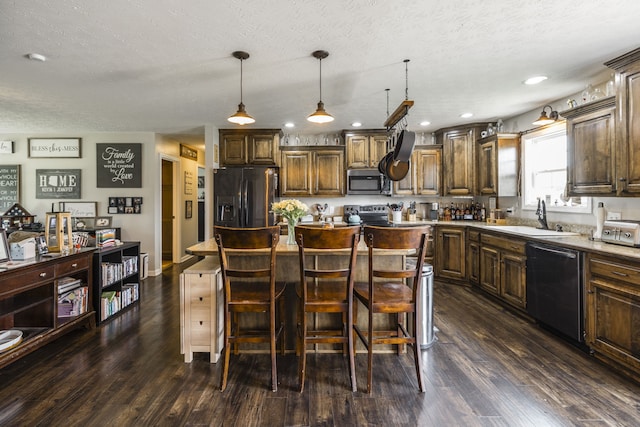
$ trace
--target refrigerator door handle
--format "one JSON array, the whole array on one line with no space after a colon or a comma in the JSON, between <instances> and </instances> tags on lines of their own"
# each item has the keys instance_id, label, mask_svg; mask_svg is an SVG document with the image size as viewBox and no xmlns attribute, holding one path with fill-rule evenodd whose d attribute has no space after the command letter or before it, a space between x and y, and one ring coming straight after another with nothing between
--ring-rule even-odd
<instances>
[{"instance_id":1,"label":"refrigerator door handle","mask_svg":"<svg viewBox=\"0 0 640 427\"><path fill-rule=\"evenodd\" d=\"M244 227L248 226L249 222L248 195L248 180L243 180L242 183L242 222L241 226Z\"/></svg>"}]
</instances>

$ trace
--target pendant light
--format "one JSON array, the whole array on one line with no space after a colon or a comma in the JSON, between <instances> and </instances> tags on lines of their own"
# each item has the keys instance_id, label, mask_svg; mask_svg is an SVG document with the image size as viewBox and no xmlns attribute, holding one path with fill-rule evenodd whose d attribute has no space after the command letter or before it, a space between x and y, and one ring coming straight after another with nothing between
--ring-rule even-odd
<instances>
[{"instance_id":1,"label":"pendant light","mask_svg":"<svg viewBox=\"0 0 640 427\"><path fill-rule=\"evenodd\" d=\"M320 99L317 106L317 110L315 112L308 116L307 120L314 123L326 123L334 121L334 117L327 113L324 108L324 104L322 101L322 84L321 63L322 59L326 58L330 54L326 51L322 50L317 50L312 53L312 56L318 59L320 64Z\"/></svg>"},{"instance_id":2,"label":"pendant light","mask_svg":"<svg viewBox=\"0 0 640 427\"><path fill-rule=\"evenodd\" d=\"M231 54L235 57L240 60L241 69L240 78L240 103L238 106L238 111L227 119L230 122L235 124L242 125L251 124L255 122L255 119L246 113L245 109L245 105L243 104L242 97L243 92L242 91L243 87L242 80L243 75L242 70L242 62L249 58L249 53L242 51L236 51Z\"/></svg>"}]
</instances>

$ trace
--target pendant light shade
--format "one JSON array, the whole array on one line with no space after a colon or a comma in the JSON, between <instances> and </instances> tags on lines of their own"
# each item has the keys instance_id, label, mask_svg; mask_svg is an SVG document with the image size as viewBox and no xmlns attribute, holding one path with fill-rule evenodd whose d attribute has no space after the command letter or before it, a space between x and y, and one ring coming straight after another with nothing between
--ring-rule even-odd
<instances>
[{"instance_id":1,"label":"pendant light shade","mask_svg":"<svg viewBox=\"0 0 640 427\"><path fill-rule=\"evenodd\" d=\"M242 125L251 124L255 122L255 119L246 113L245 106L242 99L243 91L243 81L242 79L243 75L242 62L250 57L247 52L240 51L236 51L231 54L235 57L240 60L241 67L240 78L240 103L238 106L238 111L227 119L230 122L235 124Z\"/></svg>"},{"instance_id":2,"label":"pendant light shade","mask_svg":"<svg viewBox=\"0 0 640 427\"><path fill-rule=\"evenodd\" d=\"M312 52L312 55L319 60L320 68L320 78L319 80L320 98L315 112L308 116L307 120L314 123L319 123L319 124L331 122L334 120L333 116L326 112L324 108L324 104L322 101L322 82L321 63L322 59L326 58L329 54L327 51L320 50Z\"/></svg>"}]
</instances>

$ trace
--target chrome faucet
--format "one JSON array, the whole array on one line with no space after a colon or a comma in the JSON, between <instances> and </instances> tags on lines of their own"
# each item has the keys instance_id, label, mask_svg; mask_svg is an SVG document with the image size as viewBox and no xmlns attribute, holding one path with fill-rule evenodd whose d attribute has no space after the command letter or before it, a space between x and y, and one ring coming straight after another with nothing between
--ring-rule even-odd
<instances>
[{"instance_id":1,"label":"chrome faucet","mask_svg":"<svg viewBox=\"0 0 640 427\"><path fill-rule=\"evenodd\" d=\"M540 226L536 228L542 229L549 229L547 222L546 211L546 206L545 201L538 198L538 204L536 212L536 214L538 217L538 221L540 225Z\"/></svg>"}]
</instances>

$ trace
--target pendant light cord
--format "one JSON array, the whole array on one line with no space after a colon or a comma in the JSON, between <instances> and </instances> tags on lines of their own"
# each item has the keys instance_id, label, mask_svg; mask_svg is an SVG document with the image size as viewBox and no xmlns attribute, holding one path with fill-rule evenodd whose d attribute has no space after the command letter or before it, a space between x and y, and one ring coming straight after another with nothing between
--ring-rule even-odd
<instances>
[{"instance_id":1,"label":"pendant light cord","mask_svg":"<svg viewBox=\"0 0 640 427\"><path fill-rule=\"evenodd\" d=\"M322 58L319 58L319 72L320 70L319 77L319 102L322 102Z\"/></svg>"},{"instance_id":2,"label":"pendant light cord","mask_svg":"<svg viewBox=\"0 0 640 427\"><path fill-rule=\"evenodd\" d=\"M406 59L404 60L405 64L405 100L408 100L408 62L411 60L407 59Z\"/></svg>"},{"instance_id":3,"label":"pendant light cord","mask_svg":"<svg viewBox=\"0 0 640 427\"><path fill-rule=\"evenodd\" d=\"M242 105L243 101L243 59L240 59L241 67L240 85L240 89L241 99L240 101Z\"/></svg>"}]
</instances>

